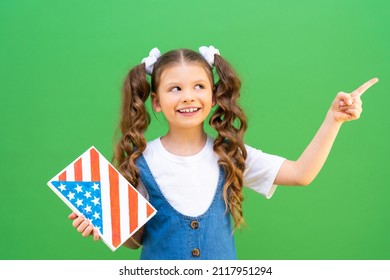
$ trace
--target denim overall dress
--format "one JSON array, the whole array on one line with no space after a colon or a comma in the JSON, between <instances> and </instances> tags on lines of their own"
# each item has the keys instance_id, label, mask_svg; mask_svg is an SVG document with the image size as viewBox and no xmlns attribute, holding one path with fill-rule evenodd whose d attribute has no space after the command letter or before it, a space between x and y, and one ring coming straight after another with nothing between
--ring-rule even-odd
<instances>
[{"instance_id":1,"label":"denim overall dress","mask_svg":"<svg viewBox=\"0 0 390 280\"><path fill-rule=\"evenodd\" d=\"M150 170L150 169L145 159L142 154L136 163L140 172L140 178L144 185L148 193L150 202L157 210L157 214L150 220L146 223L144 233L142 250L140 259L144 259L154 260L158 259L167 260L202 260L213 259L217 260L236 259L236 253L230 213L225 211L225 206L223 198L223 187L225 179L223 169L220 169L217 189L212 202L207 211L201 215L196 217L185 216L172 207L163 195Z\"/></svg>"}]
</instances>

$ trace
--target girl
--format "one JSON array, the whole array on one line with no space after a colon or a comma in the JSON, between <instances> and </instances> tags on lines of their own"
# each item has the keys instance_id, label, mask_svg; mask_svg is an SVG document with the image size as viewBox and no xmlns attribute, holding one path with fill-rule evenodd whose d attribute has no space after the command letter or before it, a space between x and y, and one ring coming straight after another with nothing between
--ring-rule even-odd
<instances>
[{"instance_id":1,"label":"girl","mask_svg":"<svg viewBox=\"0 0 390 280\"><path fill-rule=\"evenodd\" d=\"M379 79L372 79L350 94L340 92L333 101L324 121L310 144L296 161L287 160L281 157L264 153L243 143L243 137L247 126L246 117L237 102L240 95L240 81L233 69L214 47L200 47L200 54L187 49L173 50L160 56L159 49L153 49L148 57L130 71L123 85L120 127L122 136L115 148L114 161L118 169L130 183L146 196L158 212L144 227L123 244L131 249L142 246L141 259L236 259L236 253L232 231L245 223L242 212L243 186L251 188L269 199L278 185L291 186L306 186L316 177L326 159L341 125L347 121L358 119L362 111L361 95ZM169 125L166 135L147 143L143 135L151 120L144 104L150 93L154 111L163 113ZM95 240L99 238L96 230L82 217L73 213L68 217L73 220L73 225L84 236L93 235ZM215 105L215 110L209 122L218 134L214 140L204 132L204 122ZM215 83L213 72L214 66L218 79ZM147 74L151 75L151 86L147 80Z\"/></svg>"}]
</instances>

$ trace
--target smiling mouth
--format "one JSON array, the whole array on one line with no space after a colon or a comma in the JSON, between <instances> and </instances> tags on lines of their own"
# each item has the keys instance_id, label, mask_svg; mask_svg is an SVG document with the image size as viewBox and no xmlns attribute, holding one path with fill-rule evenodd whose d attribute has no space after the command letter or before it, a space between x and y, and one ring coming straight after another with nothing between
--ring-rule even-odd
<instances>
[{"instance_id":1,"label":"smiling mouth","mask_svg":"<svg viewBox=\"0 0 390 280\"><path fill-rule=\"evenodd\" d=\"M191 113L196 112L200 110L200 108L188 108L186 109L182 109L178 110L178 112L183 113Z\"/></svg>"}]
</instances>

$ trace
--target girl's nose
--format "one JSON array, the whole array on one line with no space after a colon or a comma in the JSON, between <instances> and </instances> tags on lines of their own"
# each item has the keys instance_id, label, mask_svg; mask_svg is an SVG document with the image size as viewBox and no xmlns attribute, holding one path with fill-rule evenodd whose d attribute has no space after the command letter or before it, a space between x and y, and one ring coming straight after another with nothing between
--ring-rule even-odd
<instances>
[{"instance_id":1,"label":"girl's nose","mask_svg":"<svg viewBox=\"0 0 390 280\"><path fill-rule=\"evenodd\" d=\"M184 93L183 91L182 97L182 101L186 103L189 103L194 101L195 100L194 98L194 94L190 91L185 91Z\"/></svg>"}]
</instances>

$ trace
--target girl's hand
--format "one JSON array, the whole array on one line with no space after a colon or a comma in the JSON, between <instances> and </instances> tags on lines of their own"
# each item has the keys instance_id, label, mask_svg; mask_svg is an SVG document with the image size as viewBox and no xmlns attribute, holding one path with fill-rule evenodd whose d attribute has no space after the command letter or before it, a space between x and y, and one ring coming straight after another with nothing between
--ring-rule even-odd
<instances>
[{"instance_id":1,"label":"girl's hand","mask_svg":"<svg viewBox=\"0 0 390 280\"><path fill-rule=\"evenodd\" d=\"M362 102L361 97L364 92L378 81L376 77L367 82L362 85L350 94L343 92L339 92L336 97L331 106L331 111L333 115L335 121L341 123L348 121L355 120L359 118L362 111Z\"/></svg>"},{"instance_id":2,"label":"girl's hand","mask_svg":"<svg viewBox=\"0 0 390 280\"><path fill-rule=\"evenodd\" d=\"M96 241L99 240L99 234L97 230L90 224L88 220L86 220L83 216L79 216L75 213L73 212L67 217L72 220L74 221L72 223L73 227L77 228L77 231L81 233L83 237L88 237L89 235L93 235L93 239Z\"/></svg>"}]
</instances>

